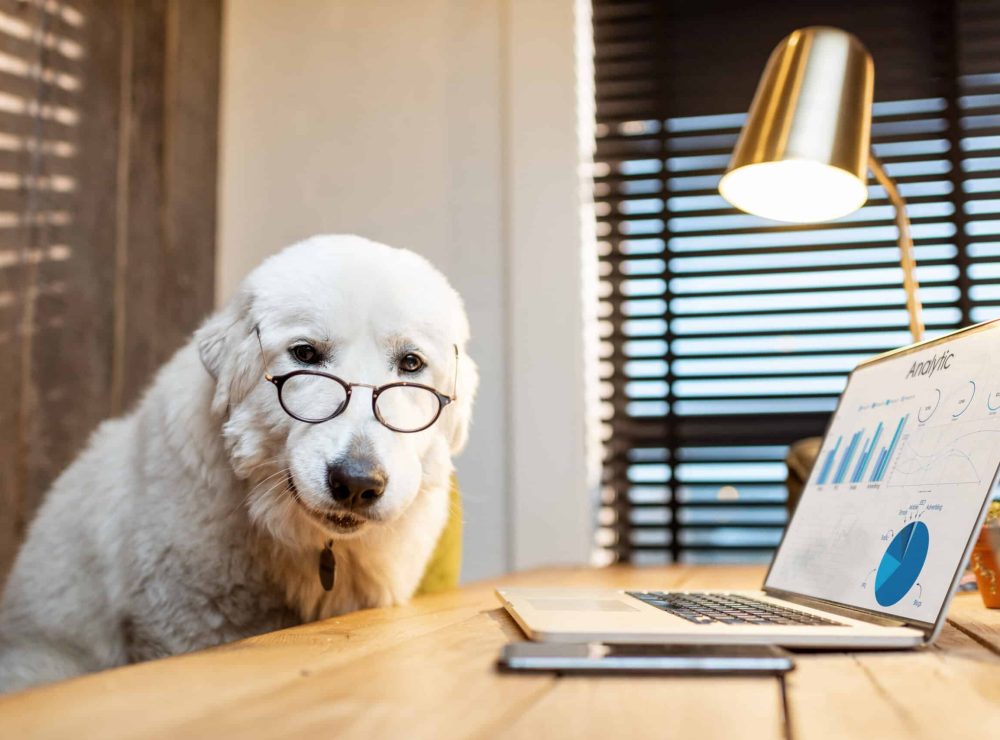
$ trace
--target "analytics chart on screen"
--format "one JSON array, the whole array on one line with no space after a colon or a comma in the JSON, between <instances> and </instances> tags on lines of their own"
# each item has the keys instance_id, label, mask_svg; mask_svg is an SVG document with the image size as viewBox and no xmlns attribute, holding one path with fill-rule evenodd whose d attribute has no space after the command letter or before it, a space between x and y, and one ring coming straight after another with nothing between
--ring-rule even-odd
<instances>
[{"instance_id":1,"label":"analytics chart on screen","mask_svg":"<svg viewBox=\"0 0 1000 740\"><path fill-rule=\"evenodd\" d=\"M1000 324L993 324L859 368L851 378L834 415L808 483L767 579L767 586L924 622L935 622L986 499L992 496L1000 454Z\"/></svg>"}]
</instances>

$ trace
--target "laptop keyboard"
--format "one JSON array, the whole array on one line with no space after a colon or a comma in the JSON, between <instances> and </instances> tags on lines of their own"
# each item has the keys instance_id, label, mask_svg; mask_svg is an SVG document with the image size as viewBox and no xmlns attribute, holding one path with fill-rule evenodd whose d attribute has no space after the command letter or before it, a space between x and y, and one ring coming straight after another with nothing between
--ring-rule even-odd
<instances>
[{"instance_id":1,"label":"laptop keyboard","mask_svg":"<svg viewBox=\"0 0 1000 740\"><path fill-rule=\"evenodd\" d=\"M697 624L768 625L801 626L847 626L841 623L811 614L740 595L724 593L692 593L648 591L626 593L652 606Z\"/></svg>"}]
</instances>

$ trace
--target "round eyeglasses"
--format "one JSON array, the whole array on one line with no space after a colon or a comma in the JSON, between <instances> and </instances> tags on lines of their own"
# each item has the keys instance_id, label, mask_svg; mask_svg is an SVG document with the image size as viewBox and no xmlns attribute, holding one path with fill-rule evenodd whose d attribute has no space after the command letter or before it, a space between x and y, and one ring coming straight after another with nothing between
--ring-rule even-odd
<instances>
[{"instance_id":1,"label":"round eyeglasses","mask_svg":"<svg viewBox=\"0 0 1000 740\"><path fill-rule=\"evenodd\" d=\"M377 420L392 431L403 433L413 433L425 430L436 422L445 406L456 400L454 395L443 394L434 388L423 384L399 381L378 386L362 383L351 383L331 374L309 370L297 370L281 375L273 376L266 372L267 364L261 342L261 351L265 369L265 379L277 388L279 404L287 414L296 420L314 424L326 422L342 414L348 408L354 388L361 387L372 389L372 411ZM457 384L458 349L455 345L456 374L454 379ZM259 327L256 334L260 343Z\"/></svg>"}]
</instances>

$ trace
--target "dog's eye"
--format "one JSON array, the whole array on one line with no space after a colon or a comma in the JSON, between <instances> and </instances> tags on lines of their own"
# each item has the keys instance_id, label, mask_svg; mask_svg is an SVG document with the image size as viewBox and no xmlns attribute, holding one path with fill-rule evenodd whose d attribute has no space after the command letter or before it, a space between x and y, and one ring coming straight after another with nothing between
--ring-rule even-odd
<instances>
[{"instance_id":1,"label":"dog's eye","mask_svg":"<svg viewBox=\"0 0 1000 740\"><path fill-rule=\"evenodd\" d=\"M401 371L408 373L416 373L424 367L425 363L420 357L412 353L408 353L401 358L399 362L399 367Z\"/></svg>"},{"instance_id":2,"label":"dog's eye","mask_svg":"<svg viewBox=\"0 0 1000 740\"><path fill-rule=\"evenodd\" d=\"M317 364L320 360L320 355L316 348L308 344L300 344L292 347L289 351L296 360L304 364L310 365Z\"/></svg>"}]
</instances>

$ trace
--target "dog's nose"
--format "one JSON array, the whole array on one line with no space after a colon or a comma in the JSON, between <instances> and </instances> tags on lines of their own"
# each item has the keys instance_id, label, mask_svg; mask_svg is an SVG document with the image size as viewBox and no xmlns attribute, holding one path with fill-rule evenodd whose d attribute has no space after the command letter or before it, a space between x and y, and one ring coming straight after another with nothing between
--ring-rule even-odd
<instances>
[{"instance_id":1,"label":"dog's nose","mask_svg":"<svg viewBox=\"0 0 1000 740\"><path fill-rule=\"evenodd\" d=\"M332 498L343 506L353 509L361 509L371 506L382 496L386 485L386 475L381 468L364 461L351 460L329 465L327 479Z\"/></svg>"}]
</instances>

